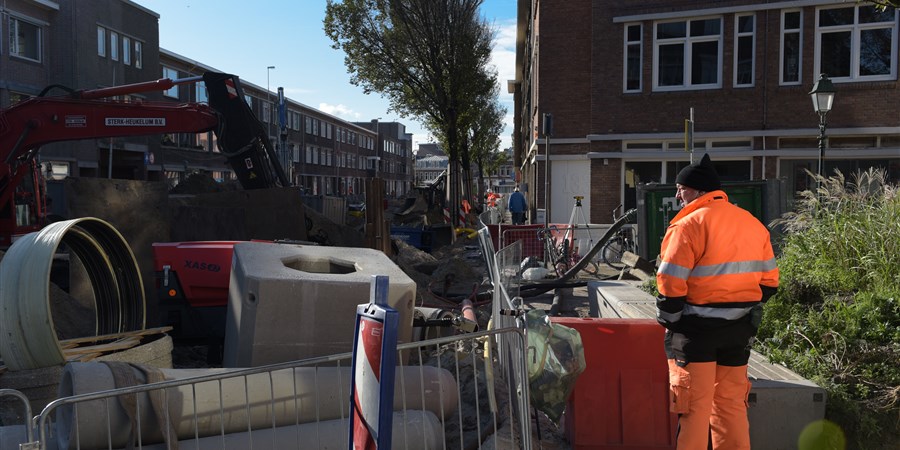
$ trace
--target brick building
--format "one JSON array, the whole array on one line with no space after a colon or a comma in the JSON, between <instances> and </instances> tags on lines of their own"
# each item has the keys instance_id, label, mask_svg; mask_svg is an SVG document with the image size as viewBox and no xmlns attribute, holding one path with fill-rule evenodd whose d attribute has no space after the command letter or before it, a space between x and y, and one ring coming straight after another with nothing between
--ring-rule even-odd
<instances>
[{"instance_id":1,"label":"brick building","mask_svg":"<svg viewBox=\"0 0 900 450\"><path fill-rule=\"evenodd\" d=\"M828 114L824 156L824 174L839 169L846 174L870 167L885 168L893 181L900 181L900 111L898 88L898 13L892 8L880 13L870 5L828 0L698 2L677 0L634 2L595 2L584 0L557 2L519 0L516 78L508 86L515 99L514 145L516 166L522 170L524 182L536 185L530 202L543 209L546 142L542 129L542 114L552 114L550 190L551 221L566 222L573 195L585 195L585 209L593 223L610 223L609 212L619 204L634 208L638 183L670 183L691 156L685 149L685 122L694 110L693 155L710 154L724 181L783 179L788 191L805 190L811 183L804 169L817 172L818 158L819 115L812 109L809 93L821 73L829 75L836 92L833 110Z\"/></svg>"},{"instance_id":2,"label":"brick building","mask_svg":"<svg viewBox=\"0 0 900 450\"><path fill-rule=\"evenodd\" d=\"M58 85L46 95L65 95L66 90L93 89L155 80L160 78L183 79L218 70L192 58L159 48L159 14L129 0L88 1L8 0L0 8L0 33L9 45L0 45L0 107L6 108L24 99L40 94L46 86ZM411 138L400 123L381 124L389 156L379 160L376 144L380 139L374 128L353 123L285 98L282 116L278 93L241 79L246 100L256 115L270 131L270 139L292 183L309 193L327 195L363 194L366 179L377 175L384 179L389 193L405 194L413 184ZM234 180L233 173L216 147L213 133L187 134L183 133L54 143L43 146L38 157L52 177L100 177L168 181L172 186L192 172L208 173L218 180ZM206 102L205 86L199 83L178 85L166 91L135 94L118 100L142 101Z\"/></svg>"}]
</instances>

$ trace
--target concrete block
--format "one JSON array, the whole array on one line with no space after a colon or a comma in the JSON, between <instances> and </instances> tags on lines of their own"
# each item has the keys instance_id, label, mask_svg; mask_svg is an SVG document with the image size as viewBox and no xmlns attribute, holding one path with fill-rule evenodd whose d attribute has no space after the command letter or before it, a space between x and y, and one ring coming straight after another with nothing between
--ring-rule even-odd
<instances>
[{"instance_id":1,"label":"concrete block","mask_svg":"<svg viewBox=\"0 0 900 450\"><path fill-rule=\"evenodd\" d=\"M410 342L416 285L401 269L382 252L370 249L245 242L235 244L229 290L223 363L223 367L251 367L352 351L357 305L369 302L372 276L377 275L389 276L388 304L399 312L398 342Z\"/></svg>"},{"instance_id":2,"label":"concrete block","mask_svg":"<svg viewBox=\"0 0 900 450\"><path fill-rule=\"evenodd\" d=\"M750 423L751 443L753 448L777 450L791 450L797 448L798 439L802 431L809 426L816 427L819 432L825 414L826 400L826 390L782 366L769 363L762 355L753 351L748 369L748 374L752 384L749 400L748 418Z\"/></svg>"}]
</instances>

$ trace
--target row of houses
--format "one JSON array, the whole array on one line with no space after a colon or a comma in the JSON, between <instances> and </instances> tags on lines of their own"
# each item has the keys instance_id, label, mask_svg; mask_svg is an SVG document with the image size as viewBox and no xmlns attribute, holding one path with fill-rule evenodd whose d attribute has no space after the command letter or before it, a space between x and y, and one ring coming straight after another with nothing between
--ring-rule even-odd
<instances>
[{"instance_id":1,"label":"row of houses","mask_svg":"<svg viewBox=\"0 0 900 450\"><path fill-rule=\"evenodd\" d=\"M574 195L584 196L584 208L593 223L610 223L610 212L621 203L627 209L638 205L637 190L642 185L674 183L675 174L694 157L709 153L724 181L777 180L789 194L813 186L807 171L817 173L822 134L823 174L833 174L836 168L846 175L872 166L886 170L892 182L900 181L900 87L898 80L898 11L892 7L882 11L870 3L833 0L795 0L773 1L728 0L713 2L683 0L615 1L611 2L519 0L515 78L507 83L515 102L513 140L515 166L523 183L535 186L529 198L533 209L544 208L545 190L549 188L550 222L566 221ZM834 85L833 109L824 117L824 133L820 133L820 116L813 108L809 93L823 73ZM692 140L686 141L685 122L693 117ZM550 171L544 167L549 152Z\"/></svg>"},{"instance_id":2,"label":"row of houses","mask_svg":"<svg viewBox=\"0 0 900 450\"><path fill-rule=\"evenodd\" d=\"M5 108L38 94L48 86L56 85L76 89L92 89L150 81L162 78L181 80L201 75L207 71L221 71L198 60L159 47L159 14L130 0L93 1L9 0L0 5L0 36L9 36L8 45L0 45L0 107ZM311 195L362 195L366 179L378 177L385 181L385 192L402 195L412 188L414 165L412 137L400 122L350 122L290 99L284 99L282 115L278 93L241 79L245 100L266 127L283 166L292 183ZM53 143L42 147L39 157L51 178L99 177L159 181L167 181L174 186L193 172L208 173L221 182L235 178L216 146L214 133L197 134L172 134ZM119 101L207 102L206 90L202 83L180 84L162 92L147 92L120 96Z\"/></svg>"}]
</instances>

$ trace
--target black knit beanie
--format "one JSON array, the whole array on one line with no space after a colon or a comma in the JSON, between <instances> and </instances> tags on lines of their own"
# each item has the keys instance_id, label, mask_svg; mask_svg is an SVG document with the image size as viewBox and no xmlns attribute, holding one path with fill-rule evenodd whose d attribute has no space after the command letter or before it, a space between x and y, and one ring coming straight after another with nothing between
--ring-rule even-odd
<instances>
[{"instance_id":1,"label":"black knit beanie","mask_svg":"<svg viewBox=\"0 0 900 450\"><path fill-rule=\"evenodd\" d=\"M679 184L705 192L709 192L721 189L721 183L717 173L708 155L705 153L700 162L692 164L682 169L678 174L675 181Z\"/></svg>"}]
</instances>

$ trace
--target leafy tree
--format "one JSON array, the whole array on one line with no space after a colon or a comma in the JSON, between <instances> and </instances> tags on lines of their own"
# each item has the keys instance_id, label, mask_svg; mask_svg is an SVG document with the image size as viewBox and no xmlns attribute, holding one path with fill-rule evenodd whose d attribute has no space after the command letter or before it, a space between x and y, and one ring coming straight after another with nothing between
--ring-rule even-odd
<instances>
[{"instance_id":1,"label":"leafy tree","mask_svg":"<svg viewBox=\"0 0 900 450\"><path fill-rule=\"evenodd\" d=\"M900 7L900 1L894 0L872 0L871 3L875 4L877 8L884 9L890 7Z\"/></svg>"},{"instance_id":2,"label":"leafy tree","mask_svg":"<svg viewBox=\"0 0 900 450\"><path fill-rule=\"evenodd\" d=\"M363 88L365 93L378 92L389 98L391 109L406 117L411 115L426 124L446 149L451 164L451 204L458 205L458 167L463 161L463 151L466 147L467 119L479 107L477 100L485 98L485 92L493 89L486 68L489 62L493 32L479 14L480 0L448 0L437 2L430 0L344 0L340 2L328 0L324 28L335 48L344 50L346 67L351 75L351 82Z\"/></svg>"},{"instance_id":3,"label":"leafy tree","mask_svg":"<svg viewBox=\"0 0 900 450\"><path fill-rule=\"evenodd\" d=\"M497 172L500 166L506 163L508 159L506 153L497 151L500 145L500 134L504 128L503 120L506 110L495 100L479 111L471 127L471 145L470 152L472 159L479 169L479 181L478 186L484 187L483 178L485 174L490 175ZM483 194L479 190L479 195Z\"/></svg>"}]
</instances>

